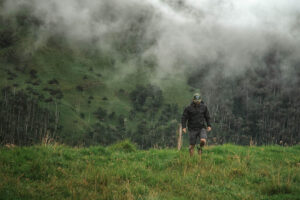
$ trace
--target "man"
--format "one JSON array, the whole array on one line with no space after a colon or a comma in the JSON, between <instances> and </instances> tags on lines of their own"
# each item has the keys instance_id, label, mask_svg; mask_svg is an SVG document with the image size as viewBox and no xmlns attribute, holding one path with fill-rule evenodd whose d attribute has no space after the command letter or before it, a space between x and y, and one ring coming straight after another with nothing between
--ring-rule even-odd
<instances>
[{"instance_id":1,"label":"man","mask_svg":"<svg viewBox=\"0 0 300 200\"><path fill-rule=\"evenodd\" d=\"M183 132L186 133L186 122L188 122L189 138L189 144L190 142L189 150L190 156L193 156L194 152L194 148L196 143L197 138L200 137L200 148L198 148L198 154L201 155L202 153L203 146L205 145L207 137L207 132L205 131L211 131L210 117L209 112L207 107L202 100L200 95L201 94L197 93L193 95L193 102L187 107L185 109L182 116L182 124ZM205 121L206 121L207 127L206 129Z\"/></svg>"}]
</instances>

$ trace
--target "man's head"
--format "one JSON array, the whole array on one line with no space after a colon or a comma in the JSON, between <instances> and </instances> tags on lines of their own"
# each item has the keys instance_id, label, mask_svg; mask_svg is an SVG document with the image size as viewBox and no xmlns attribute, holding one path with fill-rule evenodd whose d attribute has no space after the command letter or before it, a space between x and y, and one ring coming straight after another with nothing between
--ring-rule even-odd
<instances>
[{"instance_id":1,"label":"man's head","mask_svg":"<svg viewBox=\"0 0 300 200\"><path fill-rule=\"evenodd\" d=\"M193 96L193 102L196 104L200 104L200 103L202 100L201 95L199 93L195 93Z\"/></svg>"}]
</instances>

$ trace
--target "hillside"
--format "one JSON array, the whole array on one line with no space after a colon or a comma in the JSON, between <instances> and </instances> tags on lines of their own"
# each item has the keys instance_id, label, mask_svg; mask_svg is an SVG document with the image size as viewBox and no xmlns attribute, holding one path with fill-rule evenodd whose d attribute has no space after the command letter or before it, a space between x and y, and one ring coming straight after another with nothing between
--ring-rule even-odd
<instances>
[{"instance_id":1,"label":"hillside","mask_svg":"<svg viewBox=\"0 0 300 200\"><path fill-rule=\"evenodd\" d=\"M148 80L149 70L146 68L124 74L116 67L123 68L130 68L129 64L121 64L115 67L111 66L109 58L103 58L96 56L77 54L73 50L50 46L41 49L34 53L30 60L19 65L21 69L6 63L0 64L0 88L8 88L13 91L23 91L32 98L37 100L42 107L47 107L51 111L60 113L57 118L60 128L58 132L53 135L54 130L50 130L52 136L65 143L73 145L82 144L90 145L94 142L98 143L107 144L111 143L112 138L98 135L100 134L94 129L100 129L107 130L107 134L117 130L119 126L128 131L134 132L138 123L142 123L144 117L140 117L142 109L135 111L130 95L135 88L139 86L137 99L143 103L147 97L151 100L156 91L153 89ZM190 99L183 100L185 95L172 98L177 95L172 93L172 88L180 89L191 96L193 92L189 92L188 87L184 82L176 82L170 86L166 85L164 95L164 99L159 100L159 111L167 110L169 105L177 105L177 103L183 107ZM179 116L179 109L175 110L176 116L169 116L168 121L176 119L177 123L171 124L175 135L177 125ZM137 114L139 120L133 122L130 118L130 110L134 118ZM129 132L127 136L122 133L122 137L132 137ZM163 92L161 88L157 87L159 91ZM160 114L158 112L156 118L159 118ZM127 124L125 122L127 118Z\"/></svg>"},{"instance_id":2,"label":"hillside","mask_svg":"<svg viewBox=\"0 0 300 200\"><path fill-rule=\"evenodd\" d=\"M228 20L223 12L217 15L219 7L210 7L206 10L189 5L192 1L157 1L142 2L135 0L126 3L92 0L87 3L71 1L65 4L59 1L52 0L47 3L39 1L0 0L0 144L32 145L41 143L44 137L54 138L58 142L73 146L108 145L120 140L129 139L137 144L140 149L172 147L176 146L176 134L183 109L192 102L193 93L200 92L203 100L209 108L213 130L208 139L210 144L218 144L231 143L244 145L255 144L259 145L274 144L294 145L300 143L300 79L298 31L289 24L297 24L292 14L287 16L286 21L292 23L273 25L269 28L288 26L286 34L276 30L270 34L263 21L270 18L258 18L256 29L252 30L252 22L247 26L238 21L240 17ZM277 23L277 19L272 16L270 20ZM293 13L286 10L279 14ZM232 8L223 8L231 13ZM283 9L290 8L278 6Z\"/></svg>"},{"instance_id":3,"label":"hillside","mask_svg":"<svg viewBox=\"0 0 300 200\"><path fill-rule=\"evenodd\" d=\"M134 56L128 53L122 56L120 51L103 51L90 44L69 44L63 37L58 35L52 36L35 48L31 44L36 43L36 36L33 32L40 27L39 20L26 12L21 12L6 18L0 16L0 84L2 100L10 96L9 101L1 102L2 110L1 116L5 116L1 121L1 126L5 127L0 138L0 143L12 143L24 145L39 143L42 139L47 134L56 140L71 145L90 145L101 144L106 145L121 139L130 138L136 142L142 147L148 148L155 145L166 146L171 146L175 143L176 131L183 107L189 103L193 92L186 82L185 77L174 77L161 81L159 85L150 81L156 70L150 60L140 60L138 55ZM147 144L142 144L145 136L138 129L143 126L149 128L155 126L156 139ZM39 124L38 128L29 126L29 131L25 130L27 117ZM37 118L29 116L31 104L37 107L35 115L41 117ZM24 122L16 122L21 111ZM32 135L36 128L40 131L38 138ZM40 118L46 118L45 123L40 124ZM47 118L43 113L43 109L47 109ZM163 137L169 138L169 142L163 141ZM16 130L11 128L17 124ZM17 136L23 134L23 139ZM168 112L168 116L165 116L164 112ZM21 109L16 105L22 105ZM152 110L148 114L144 112ZM159 128L160 133L156 134ZM36 105L30 101L36 102Z\"/></svg>"},{"instance_id":4,"label":"hillside","mask_svg":"<svg viewBox=\"0 0 300 200\"><path fill-rule=\"evenodd\" d=\"M295 199L299 199L300 193L300 146L288 147L273 146L251 147L244 147L232 145L210 146L206 148L201 160L196 156L189 158L187 148L179 152L173 149L152 149L145 151L136 149L135 145L127 141L122 142L108 147L96 146L85 148L75 148L59 145L47 145L27 147L2 147L0 151L0 199L171 199L275 199Z\"/></svg>"}]
</instances>

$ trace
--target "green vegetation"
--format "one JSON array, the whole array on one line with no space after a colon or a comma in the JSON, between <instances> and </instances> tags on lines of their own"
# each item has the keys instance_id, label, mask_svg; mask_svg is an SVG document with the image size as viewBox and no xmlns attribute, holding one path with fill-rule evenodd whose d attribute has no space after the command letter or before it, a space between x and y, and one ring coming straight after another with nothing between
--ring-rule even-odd
<instances>
[{"instance_id":1,"label":"green vegetation","mask_svg":"<svg viewBox=\"0 0 300 200\"><path fill-rule=\"evenodd\" d=\"M36 37L33 30L38 29L40 25L37 18L25 12L9 18L0 17L0 100L1 115L0 126L5 128L0 128L0 144L13 143L19 145L29 145L38 143L47 135L62 143L70 145L107 145L127 138L137 143L140 148L174 146L176 142L176 130L180 121L181 110L189 101L192 94L183 78L174 77L175 85L170 82L164 86L152 85L150 80L155 71L150 61L130 61L122 59L119 52L114 53L102 51L91 45L70 45L59 35L49 37L34 49L31 44L36 42ZM17 102L22 102L22 96L26 96L29 102L33 101L37 103L34 115L29 113L31 106L24 101L21 108ZM38 129L34 127L34 123L27 123L35 120L39 115L39 119L48 119L39 121ZM5 100L7 95L11 96L9 100ZM21 112L23 119L18 120ZM54 119L48 121L49 115ZM45 114L44 109L50 112ZM27 124L31 125L29 130ZM185 95L178 95L179 92Z\"/></svg>"},{"instance_id":2,"label":"green vegetation","mask_svg":"<svg viewBox=\"0 0 300 200\"><path fill-rule=\"evenodd\" d=\"M149 37L153 15L151 13L132 17L133 21L126 23L126 28L106 33L109 38L94 37L80 41L67 35L50 21L45 21L36 14L34 6L20 3L19 8L11 12L4 12L4 3L9 1L0 0L0 199L181 199L299 199L300 195L300 122L300 75L299 60L289 58L287 50L271 45L265 54L251 59L251 66L239 74L231 75L224 68L222 59L203 61L192 60L188 62L180 59L174 55L174 72L161 70L165 67L147 50L156 48L156 39ZM187 135L183 136L183 151L177 151L173 149L177 142L176 133L183 108L189 104L193 93L200 91L211 114L213 131L208 134L208 144L217 145L206 147L201 159L197 156L190 158L186 149ZM115 18L114 14L105 16L102 23L113 24ZM226 143L232 143L246 145L262 145L271 144L271 146L237 146L230 144L217 146ZM52 29L45 29L45 22L50 25Z\"/></svg>"},{"instance_id":3,"label":"green vegetation","mask_svg":"<svg viewBox=\"0 0 300 200\"><path fill-rule=\"evenodd\" d=\"M135 145L127 141L123 141L108 147L94 146L87 148L74 148L62 145L42 145L27 147L1 147L0 152L0 199L140 199L279 199L299 199L300 193L300 146L286 147L275 146L245 147L232 145L214 146L206 147L201 160L196 156L190 158L186 148L179 152L173 149L161 149L137 150Z\"/></svg>"},{"instance_id":4,"label":"green vegetation","mask_svg":"<svg viewBox=\"0 0 300 200\"><path fill-rule=\"evenodd\" d=\"M128 139L136 143L140 149L172 147L176 146L176 133L183 109L189 104L193 93L200 91L210 111L213 130L209 135L208 142L216 144L231 143L245 145L253 144L260 145L272 144L293 145L300 143L300 111L300 97L299 60L291 61L286 50L271 45L265 54L251 60L252 65L242 73L228 76L221 59L211 60L203 63L196 60L183 64L174 54L174 61L178 59L178 63L174 63L174 72L166 71L154 55L148 55L147 50L156 47L155 41L147 40L146 32L151 29L147 23L152 15L135 16L124 30L108 33L112 37L107 48L94 41L105 39L96 37L79 42L57 31L55 25L45 32L44 26L46 22L39 18L31 4L27 2L12 12L0 12L0 145L10 144L25 145L39 144L44 137L50 137L63 144L73 146L108 145L121 140ZM4 10L3 4L8 1L0 1L0 11ZM177 72L177 65L181 66Z\"/></svg>"}]
</instances>

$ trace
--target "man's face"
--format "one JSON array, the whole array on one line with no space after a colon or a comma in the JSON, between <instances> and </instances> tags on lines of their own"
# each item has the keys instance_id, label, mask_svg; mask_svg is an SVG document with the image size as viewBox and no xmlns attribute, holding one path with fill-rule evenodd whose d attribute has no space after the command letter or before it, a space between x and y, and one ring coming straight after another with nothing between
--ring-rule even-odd
<instances>
[{"instance_id":1,"label":"man's face","mask_svg":"<svg viewBox=\"0 0 300 200\"><path fill-rule=\"evenodd\" d=\"M193 100L194 103L198 105L199 103L200 105L201 100Z\"/></svg>"},{"instance_id":2,"label":"man's face","mask_svg":"<svg viewBox=\"0 0 300 200\"><path fill-rule=\"evenodd\" d=\"M194 103L196 104L200 104L201 100L201 99L200 95L195 95L193 99Z\"/></svg>"}]
</instances>

